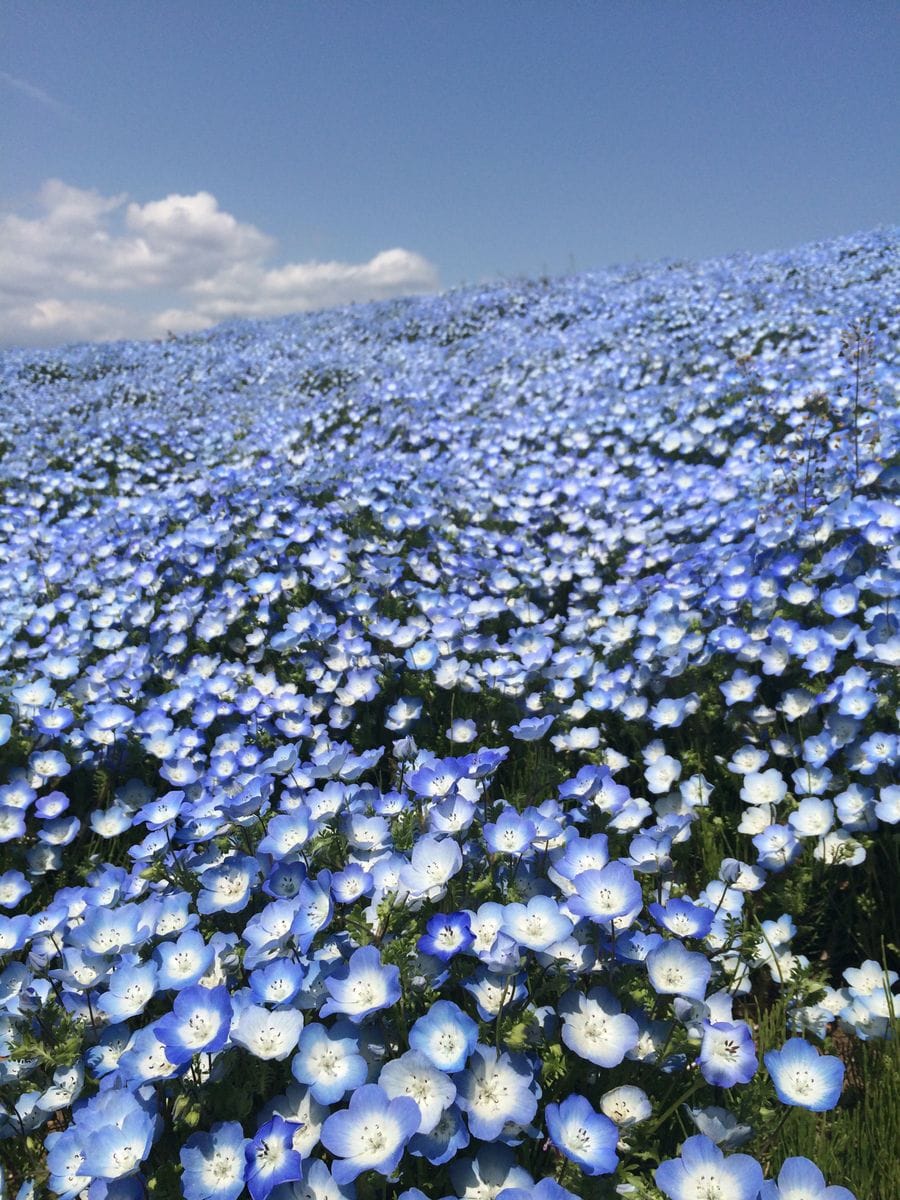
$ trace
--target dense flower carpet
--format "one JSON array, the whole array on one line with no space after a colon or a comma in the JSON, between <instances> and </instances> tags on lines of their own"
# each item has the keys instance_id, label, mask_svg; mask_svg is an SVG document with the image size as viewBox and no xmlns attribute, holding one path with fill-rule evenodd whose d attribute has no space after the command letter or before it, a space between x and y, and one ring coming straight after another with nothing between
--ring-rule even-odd
<instances>
[{"instance_id":1,"label":"dense flower carpet","mask_svg":"<svg viewBox=\"0 0 900 1200\"><path fill-rule=\"evenodd\" d=\"M878 1138L900 1111L900 1062L894 1049L900 790L895 772L900 651L900 263L896 231L884 230L781 253L530 280L213 330L166 341L5 352L0 364L0 1144L5 1195L97 1200L351 1200L585 1200L619 1195L680 1200L873 1200L890 1181Z\"/></svg>"}]
</instances>

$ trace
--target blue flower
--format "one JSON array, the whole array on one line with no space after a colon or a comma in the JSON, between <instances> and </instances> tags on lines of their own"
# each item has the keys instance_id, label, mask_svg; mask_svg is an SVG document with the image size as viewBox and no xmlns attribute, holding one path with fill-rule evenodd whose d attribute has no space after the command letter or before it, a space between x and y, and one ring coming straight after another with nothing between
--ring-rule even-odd
<instances>
[{"instance_id":1,"label":"blue flower","mask_svg":"<svg viewBox=\"0 0 900 1200\"><path fill-rule=\"evenodd\" d=\"M587 917L598 924L615 926L620 930L626 928L636 917L643 905L641 887L630 868L615 860L599 870L587 870L576 876L573 881L575 893L568 901L569 908L577 915Z\"/></svg>"},{"instance_id":2,"label":"blue flower","mask_svg":"<svg viewBox=\"0 0 900 1200\"><path fill-rule=\"evenodd\" d=\"M237 1121L214 1124L208 1133L198 1133L191 1136L180 1150L180 1160L183 1168L181 1186L185 1200L236 1200L244 1188L246 1149L249 1143Z\"/></svg>"},{"instance_id":3,"label":"blue flower","mask_svg":"<svg viewBox=\"0 0 900 1200\"><path fill-rule=\"evenodd\" d=\"M74 1126L78 1133L83 1156L81 1171L92 1178L114 1180L136 1173L149 1153L154 1138L154 1120L150 1112L129 1092L122 1090L109 1090L97 1094L76 1114Z\"/></svg>"},{"instance_id":4,"label":"blue flower","mask_svg":"<svg viewBox=\"0 0 900 1200\"><path fill-rule=\"evenodd\" d=\"M497 1140L506 1124L527 1125L534 1117L537 1107L534 1076L524 1057L518 1054L512 1055L478 1044L470 1057L468 1068L457 1076L457 1103L466 1115L470 1131L474 1137L487 1141Z\"/></svg>"},{"instance_id":5,"label":"blue flower","mask_svg":"<svg viewBox=\"0 0 900 1200\"><path fill-rule=\"evenodd\" d=\"M252 1140L245 1144L244 1150L246 1163L245 1178L252 1200L265 1200L276 1185L300 1179L302 1164L301 1156L293 1147L293 1138L299 1127L276 1115L259 1129Z\"/></svg>"},{"instance_id":6,"label":"blue flower","mask_svg":"<svg viewBox=\"0 0 900 1200\"><path fill-rule=\"evenodd\" d=\"M123 965L114 970L109 978L108 990L97 1000L98 1007L115 1021L120 1021L141 1014L157 988L157 968L152 962L143 965L135 966Z\"/></svg>"},{"instance_id":7,"label":"blue flower","mask_svg":"<svg viewBox=\"0 0 900 1200\"><path fill-rule=\"evenodd\" d=\"M805 1157L791 1157L784 1160L779 1173L777 1182L769 1181L763 1183L758 1200L855 1200L853 1193L841 1186L836 1185L826 1186L824 1175L818 1167Z\"/></svg>"},{"instance_id":8,"label":"blue flower","mask_svg":"<svg viewBox=\"0 0 900 1200\"><path fill-rule=\"evenodd\" d=\"M409 864L400 869L400 885L409 892L411 898L425 898L438 901L444 894L450 878L462 869L462 855L459 845L451 838L439 839L426 835L414 844Z\"/></svg>"},{"instance_id":9,"label":"blue flower","mask_svg":"<svg viewBox=\"0 0 900 1200\"><path fill-rule=\"evenodd\" d=\"M388 1177L397 1167L406 1145L419 1126L421 1115L417 1104L407 1095L390 1098L383 1088L377 1085L366 1085L354 1091L348 1109L333 1114L323 1123L320 1142L336 1157L331 1171L338 1184L349 1183L364 1171L372 1170Z\"/></svg>"},{"instance_id":10,"label":"blue flower","mask_svg":"<svg viewBox=\"0 0 900 1200\"><path fill-rule=\"evenodd\" d=\"M294 1050L303 1025L303 1014L296 1009L288 1007L279 1009L273 1012L260 1005L249 1004L242 1008L231 1030L232 1041L248 1050L254 1057L262 1060L283 1061Z\"/></svg>"},{"instance_id":11,"label":"blue flower","mask_svg":"<svg viewBox=\"0 0 900 1200\"><path fill-rule=\"evenodd\" d=\"M222 986L211 988L192 986L180 992L174 1001L173 1012L157 1021L155 1027L156 1036L165 1048L169 1061L177 1065L187 1062L197 1053L214 1053L222 1049L228 1040L233 1009L227 988Z\"/></svg>"},{"instance_id":12,"label":"blue flower","mask_svg":"<svg viewBox=\"0 0 900 1200\"><path fill-rule=\"evenodd\" d=\"M326 979L325 985L330 997L319 1010L322 1017L335 1013L347 1016L353 1023L359 1023L375 1012L390 1007L398 1001L401 993L399 968L393 965L383 965L378 949L373 946L365 946L354 951L348 963L338 968Z\"/></svg>"},{"instance_id":13,"label":"blue flower","mask_svg":"<svg viewBox=\"0 0 900 1200\"><path fill-rule=\"evenodd\" d=\"M719 1197L723 1200L756 1200L763 1181L762 1169L757 1161L748 1155L739 1154L728 1157L706 1136L699 1134L687 1139L683 1144L681 1157L662 1162L654 1173L655 1183L670 1200L698 1200L702 1197Z\"/></svg>"},{"instance_id":14,"label":"blue flower","mask_svg":"<svg viewBox=\"0 0 900 1200\"><path fill-rule=\"evenodd\" d=\"M785 1104L804 1108L816 1112L826 1111L836 1107L841 1094L845 1068L841 1060L836 1057L819 1054L816 1048L801 1038L794 1037L788 1040L780 1050L764 1053L764 1060L779 1099Z\"/></svg>"},{"instance_id":15,"label":"blue flower","mask_svg":"<svg viewBox=\"0 0 900 1200\"><path fill-rule=\"evenodd\" d=\"M456 1088L447 1074L435 1067L423 1053L413 1049L386 1063L379 1074L378 1083L391 1098L407 1094L415 1101L421 1115L417 1132L430 1135L438 1124L444 1111L455 1101Z\"/></svg>"},{"instance_id":16,"label":"blue flower","mask_svg":"<svg viewBox=\"0 0 900 1200\"><path fill-rule=\"evenodd\" d=\"M615 1172L617 1161L616 1148L619 1135L616 1125L606 1116L596 1112L586 1098L577 1094L571 1094L560 1104L547 1104L545 1117L550 1137L557 1149L579 1166L586 1175L593 1176Z\"/></svg>"},{"instance_id":17,"label":"blue flower","mask_svg":"<svg viewBox=\"0 0 900 1200\"><path fill-rule=\"evenodd\" d=\"M704 954L688 951L678 940L668 940L647 955L646 962L649 979L656 992L661 995L672 994L699 1000L704 998L713 967Z\"/></svg>"},{"instance_id":18,"label":"blue flower","mask_svg":"<svg viewBox=\"0 0 900 1200\"><path fill-rule=\"evenodd\" d=\"M558 1005L559 1014L563 1019L561 1037L564 1044L585 1060L608 1069L622 1062L626 1054L637 1045L639 1038L639 1027L632 1017L622 1013L618 1000L606 988L594 987L586 995L574 989L564 995Z\"/></svg>"},{"instance_id":19,"label":"blue flower","mask_svg":"<svg viewBox=\"0 0 900 1200\"><path fill-rule=\"evenodd\" d=\"M429 1133L417 1132L409 1143L409 1153L415 1156L424 1157L434 1165L440 1165L455 1158L460 1150L466 1147L471 1140L458 1105L454 1104L443 1111L434 1128Z\"/></svg>"},{"instance_id":20,"label":"blue flower","mask_svg":"<svg viewBox=\"0 0 900 1200\"><path fill-rule=\"evenodd\" d=\"M560 912L558 902L547 896L539 895L531 898L527 904L513 903L507 905L504 912L504 932L516 940L520 946L536 951L545 951L552 945L568 937L573 931L572 921Z\"/></svg>"},{"instance_id":21,"label":"blue flower","mask_svg":"<svg viewBox=\"0 0 900 1200\"><path fill-rule=\"evenodd\" d=\"M443 962L447 962L458 953L468 949L474 942L468 915L464 912L447 914L436 914L429 919L426 926L426 933L418 939L417 948L424 954L435 956Z\"/></svg>"},{"instance_id":22,"label":"blue flower","mask_svg":"<svg viewBox=\"0 0 900 1200\"><path fill-rule=\"evenodd\" d=\"M439 1000L434 1002L428 1012L417 1020L409 1031L409 1043L411 1048L419 1051L438 1069L451 1074L461 1071L477 1043L478 1029L476 1022L451 1001Z\"/></svg>"},{"instance_id":23,"label":"blue flower","mask_svg":"<svg viewBox=\"0 0 900 1200\"><path fill-rule=\"evenodd\" d=\"M749 1082L757 1070L757 1056L750 1029L745 1023L713 1022L703 1023L703 1034L699 1062L702 1075L707 1082L722 1087L728 1087Z\"/></svg>"},{"instance_id":24,"label":"blue flower","mask_svg":"<svg viewBox=\"0 0 900 1200\"><path fill-rule=\"evenodd\" d=\"M680 938L703 938L708 934L713 922L713 914L707 909L684 898L670 898L664 906L653 902L648 907L648 911L659 924Z\"/></svg>"},{"instance_id":25,"label":"blue flower","mask_svg":"<svg viewBox=\"0 0 900 1200\"><path fill-rule=\"evenodd\" d=\"M368 1069L366 1061L359 1052L359 1042L356 1028L348 1021L339 1021L330 1027L312 1023L305 1027L300 1035L297 1052L292 1060L291 1067L294 1077L301 1083L308 1085L315 1100L329 1105L341 1100L346 1093L360 1087L366 1080Z\"/></svg>"},{"instance_id":26,"label":"blue flower","mask_svg":"<svg viewBox=\"0 0 900 1200\"><path fill-rule=\"evenodd\" d=\"M195 985L211 966L214 958L214 951L199 932L194 930L187 930L174 942L164 942L159 944L154 951L153 957L158 967L157 985L162 989L177 990Z\"/></svg>"}]
</instances>

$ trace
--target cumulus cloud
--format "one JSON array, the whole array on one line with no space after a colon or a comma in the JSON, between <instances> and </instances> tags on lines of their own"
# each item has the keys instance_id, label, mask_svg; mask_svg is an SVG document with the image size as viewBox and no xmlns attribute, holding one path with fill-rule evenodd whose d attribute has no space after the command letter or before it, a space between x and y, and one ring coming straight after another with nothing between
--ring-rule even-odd
<instances>
[{"instance_id":1,"label":"cumulus cloud","mask_svg":"<svg viewBox=\"0 0 900 1200\"><path fill-rule=\"evenodd\" d=\"M65 340L155 336L201 329L224 319L243 316L262 317L438 289L435 267L418 254L398 248L381 251L365 263L327 262L273 263L277 245L272 237L220 208L213 194L172 195L140 205L123 194L110 196L49 179L36 195L34 212L0 214L0 328L5 344L51 344Z\"/></svg>"}]
</instances>

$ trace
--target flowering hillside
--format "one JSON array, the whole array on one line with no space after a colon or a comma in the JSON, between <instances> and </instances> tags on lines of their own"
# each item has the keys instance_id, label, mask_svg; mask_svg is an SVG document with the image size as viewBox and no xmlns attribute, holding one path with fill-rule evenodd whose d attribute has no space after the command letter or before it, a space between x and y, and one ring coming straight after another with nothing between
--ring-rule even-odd
<instances>
[{"instance_id":1,"label":"flowering hillside","mask_svg":"<svg viewBox=\"0 0 900 1200\"><path fill-rule=\"evenodd\" d=\"M896 772L900 649L900 259L894 230L764 256L660 265L476 289L215 330L169 341L7 352L0 361L0 1152L10 1197L215 1200L571 1200L628 1195L640 1200L895 1200L900 1129L900 1057L895 1039L900 793Z\"/></svg>"}]
</instances>

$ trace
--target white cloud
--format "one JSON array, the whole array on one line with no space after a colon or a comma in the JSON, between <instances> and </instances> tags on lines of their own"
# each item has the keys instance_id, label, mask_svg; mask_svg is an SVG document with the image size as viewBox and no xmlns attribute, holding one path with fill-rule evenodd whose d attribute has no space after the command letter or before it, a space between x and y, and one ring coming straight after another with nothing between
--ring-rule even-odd
<instances>
[{"instance_id":1,"label":"white cloud","mask_svg":"<svg viewBox=\"0 0 900 1200\"><path fill-rule=\"evenodd\" d=\"M365 263L323 262L270 264L277 246L273 238L221 209L213 194L171 195L142 204L49 179L36 195L36 215L0 214L0 327L5 344L50 344L67 340L149 336L200 329L230 317L262 317L396 295L433 291L438 287L437 272L424 257L402 248L383 250Z\"/></svg>"},{"instance_id":2,"label":"white cloud","mask_svg":"<svg viewBox=\"0 0 900 1200\"><path fill-rule=\"evenodd\" d=\"M0 69L0 83L9 89L24 95L56 113L58 116L68 117L72 116L71 110L44 90L28 81Z\"/></svg>"}]
</instances>

